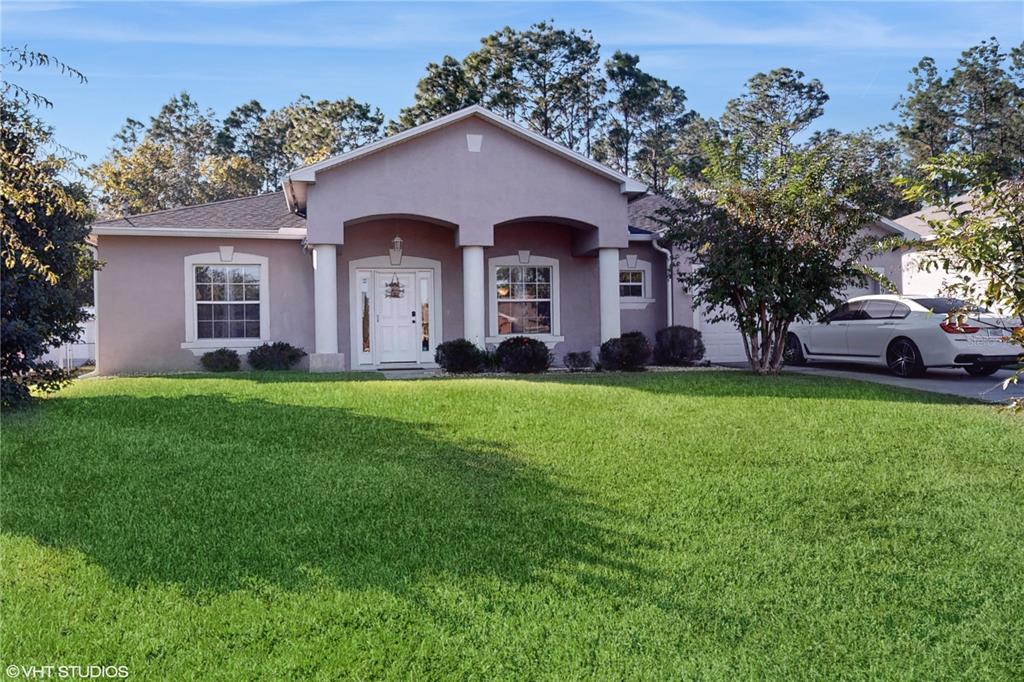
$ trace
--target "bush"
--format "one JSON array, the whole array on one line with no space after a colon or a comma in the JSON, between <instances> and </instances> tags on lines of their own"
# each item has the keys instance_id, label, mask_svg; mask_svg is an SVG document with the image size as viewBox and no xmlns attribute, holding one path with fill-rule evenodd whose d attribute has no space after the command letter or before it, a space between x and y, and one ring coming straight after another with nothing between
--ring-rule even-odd
<instances>
[{"instance_id":1,"label":"bush","mask_svg":"<svg viewBox=\"0 0 1024 682\"><path fill-rule=\"evenodd\" d=\"M569 352L563 357L563 361L566 367L571 371L576 372L585 370L593 366L593 361L590 351L583 351L581 352Z\"/></svg>"},{"instance_id":2,"label":"bush","mask_svg":"<svg viewBox=\"0 0 1024 682\"><path fill-rule=\"evenodd\" d=\"M514 373L537 373L546 371L551 365L552 357L546 345L537 339L521 336L515 336L502 341L495 352L495 358L502 369L507 372Z\"/></svg>"},{"instance_id":3,"label":"bush","mask_svg":"<svg viewBox=\"0 0 1024 682\"><path fill-rule=\"evenodd\" d=\"M668 366L690 366L700 361L704 357L705 349L700 331L686 326L676 325L661 329L656 334L654 353L654 364Z\"/></svg>"},{"instance_id":4,"label":"bush","mask_svg":"<svg viewBox=\"0 0 1024 682\"><path fill-rule=\"evenodd\" d=\"M220 372L239 371L241 363L238 353L234 350L226 348L221 348L202 355L200 362L205 369L212 372Z\"/></svg>"},{"instance_id":5,"label":"bush","mask_svg":"<svg viewBox=\"0 0 1024 682\"><path fill-rule=\"evenodd\" d=\"M638 331L633 331L607 341L600 348L599 360L602 369L613 371L642 371L651 354L651 348L649 342L644 334Z\"/></svg>"},{"instance_id":6,"label":"bush","mask_svg":"<svg viewBox=\"0 0 1024 682\"><path fill-rule=\"evenodd\" d=\"M435 352L435 361L446 371L450 373L476 373L482 371L489 362L488 354L466 339L461 338L441 343L437 346Z\"/></svg>"},{"instance_id":7,"label":"bush","mask_svg":"<svg viewBox=\"0 0 1024 682\"><path fill-rule=\"evenodd\" d=\"M305 351L285 342L276 342L271 344L264 344L249 351L248 356L248 362L253 369L260 370L287 370L296 364L301 358L306 356Z\"/></svg>"}]
</instances>

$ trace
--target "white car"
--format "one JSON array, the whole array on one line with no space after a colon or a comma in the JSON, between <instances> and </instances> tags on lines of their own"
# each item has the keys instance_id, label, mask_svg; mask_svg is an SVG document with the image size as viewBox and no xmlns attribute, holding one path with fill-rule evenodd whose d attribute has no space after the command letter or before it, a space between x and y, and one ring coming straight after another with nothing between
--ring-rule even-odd
<instances>
[{"instance_id":1,"label":"white car","mask_svg":"<svg viewBox=\"0 0 1024 682\"><path fill-rule=\"evenodd\" d=\"M786 363L798 365L811 361L847 362L887 366L894 374L903 377L921 376L928 367L963 367L970 375L985 376L992 374L1002 367L1020 364L1021 348L1006 342L1012 334L1012 325L1008 320L984 310L974 309L960 318L951 320L949 316L965 309L964 302L956 299L912 296L870 295L853 298L834 310L819 323L795 323L790 326L785 353Z\"/></svg>"}]
</instances>

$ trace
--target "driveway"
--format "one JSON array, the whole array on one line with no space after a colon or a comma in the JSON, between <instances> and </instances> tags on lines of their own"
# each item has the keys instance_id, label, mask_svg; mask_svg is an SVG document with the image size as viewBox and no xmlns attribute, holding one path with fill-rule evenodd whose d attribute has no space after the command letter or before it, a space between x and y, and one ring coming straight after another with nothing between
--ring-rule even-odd
<instances>
[{"instance_id":1,"label":"driveway","mask_svg":"<svg viewBox=\"0 0 1024 682\"><path fill-rule=\"evenodd\" d=\"M1001 383L1014 373L1010 370L1002 370L989 377L974 377L959 369L929 369L923 378L903 379L892 375L884 368L858 365L823 363L813 363L803 367L786 367L784 371L840 377L953 395L973 399L994 402L1004 402L1013 397L1024 398L1024 381L1015 385L1011 384L1005 392L1002 388Z\"/></svg>"}]
</instances>

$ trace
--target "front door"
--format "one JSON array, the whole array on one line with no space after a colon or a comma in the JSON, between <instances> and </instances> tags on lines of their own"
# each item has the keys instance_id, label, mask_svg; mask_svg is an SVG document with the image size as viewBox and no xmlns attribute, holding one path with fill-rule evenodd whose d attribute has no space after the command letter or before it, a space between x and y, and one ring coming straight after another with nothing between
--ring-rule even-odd
<instances>
[{"instance_id":1,"label":"front door","mask_svg":"<svg viewBox=\"0 0 1024 682\"><path fill-rule=\"evenodd\" d=\"M407 271L374 271L374 280L376 319L376 335L377 347L376 358L379 363L417 362L419 358L420 344L420 327L417 310L416 273Z\"/></svg>"}]
</instances>

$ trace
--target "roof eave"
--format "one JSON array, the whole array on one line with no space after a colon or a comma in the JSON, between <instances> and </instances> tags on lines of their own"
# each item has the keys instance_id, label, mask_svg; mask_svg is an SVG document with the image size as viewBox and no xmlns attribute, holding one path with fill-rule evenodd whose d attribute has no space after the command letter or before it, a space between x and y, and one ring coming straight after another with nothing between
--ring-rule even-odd
<instances>
[{"instance_id":1,"label":"roof eave","mask_svg":"<svg viewBox=\"0 0 1024 682\"><path fill-rule=\"evenodd\" d=\"M123 236L213 238L300 240L305 238L307 231L303 228L253 229L223 229L157 227L143 228L139 227L93 226L90 233L93 236Z\"/></svg>"}]
</instances>

